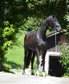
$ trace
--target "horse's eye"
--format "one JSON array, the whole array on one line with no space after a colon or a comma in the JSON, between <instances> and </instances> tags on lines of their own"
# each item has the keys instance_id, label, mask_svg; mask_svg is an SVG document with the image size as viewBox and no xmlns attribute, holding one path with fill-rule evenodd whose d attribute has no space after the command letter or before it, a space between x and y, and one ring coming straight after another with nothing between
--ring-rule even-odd
<instances>
[{"instance_id":1,"label":"horse's eye","mask_svg":"<svg viewBox=\"0 0 69 84\"><path fill-rule=\"evenodd\" d=\"M58 27L58 25L55 26Z\"/></svg>"}]
</instances>

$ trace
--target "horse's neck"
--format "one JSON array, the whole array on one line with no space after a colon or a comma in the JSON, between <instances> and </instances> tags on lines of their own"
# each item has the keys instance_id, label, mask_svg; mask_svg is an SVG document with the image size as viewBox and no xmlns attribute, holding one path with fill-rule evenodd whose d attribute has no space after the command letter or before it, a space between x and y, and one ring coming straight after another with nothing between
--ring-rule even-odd
<instances>
[{"instance_id":1,"label":"horse's neck","mask_svg":"<svg viewBox=\"0 0 69 84\"><path fill-rule=\"evenodd\" d=\"M42 25L38 31L37 31L39 35L41 38L45 38L46 36L47 26L43 25Z\"/></svg>"}]
</instances>

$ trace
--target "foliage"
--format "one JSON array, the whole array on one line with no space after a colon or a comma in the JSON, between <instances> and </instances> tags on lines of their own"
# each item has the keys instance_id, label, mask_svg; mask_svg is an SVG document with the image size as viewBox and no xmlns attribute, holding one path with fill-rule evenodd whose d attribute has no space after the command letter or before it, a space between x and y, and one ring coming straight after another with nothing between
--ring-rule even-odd
<instances>
[{"instance_id":1,"label":"foliage","mask_svg":"<svg viewBox=\"0 0 69 84\"><path fill-rule=\"evenodd\" d=\"M69 77L69 45L67 44L63 44L61 47L61 53L62 51L61 56L61 60L60 61L65 70L65 75L68 75Z\"/></svg>"},{"instance_id":2,"label":"foliage","mask_svg":"<svg viewBox=\"0 0 69 84\"><path fill-rule=\"evenodd\" d=\"M42 19L38 19L34 17L28 17L24 25L21 26L21 30L22 29L25 31L37 30L37 28L41 25ZM39 22L39 23L38 24L38 22Z\"/></svg>"},{"instance_id":3,"label":"foliage","mask_svg":"<svg viewBox=\"0 0 69 84\"><path fill-rule=\"evenodd\" d=\"M67 16L66 14L64 18L67 22L66 29L64 29L65 34L68 36L69 36L69 14L67 14Z\"/></svg>"},{"instance_id":4,"label":"foliage","mask_svg":"<svg viewBox=\"0 0 69 84\"><path fill-rule=\"evenodd\" d=\"M0 40L1 38L0 43L0 64L1 66L0 67L3 66L4 60L5 60L4 55L5 54L7 49L9 48L7 47L11 47L10 46L13 42L13 41L15 38L15 31L14 26L9 23L8 21L4 21L3 27L0 29L1 30L0 33ZM1 70L1 69L0 68L0 70Z\"/></svg>"},{"instance_id":5,"label":"foliage","mask_svg":"<svg viewBox=\"0 0 69 84\"><path fill-rule=\"evenodd\" d=\"M4 22L3 37L4 41L3 48L3 50L9 49L8 48L13 42L14 39L15 41L15 31L14 26L7 21Z\"/></svg>"},{"instance_id":6,"label":"foliage","mask_svg":"<svg viewBox=\"0 0 69 84\"><path fill-rule=\"evenodd\" d=\"M38 18L35 20L38 21L38 19L45 19L47 16L52 15L56 15L59 21L62 26L62 28L67 29L65 28L67 24L67 20L64 19L65 16L67 11L67 7L66 2L68 0L13 0L11 3L11 0L7 1L9 0L4 0L6 1L1 1L1 5L3 5L1 11L2 9L1 14L3 18L1 21L1 23L3 19L7 20L11 23L16 24L16 26L20 26L24 24L26 21L27 19L28 21L30 17L31 20L31 16L34 20L34 18ZM37 23L35 24L36 26L37 28ZM38 23L40 24L40 20Z\"/></svg>"}]
</instances>

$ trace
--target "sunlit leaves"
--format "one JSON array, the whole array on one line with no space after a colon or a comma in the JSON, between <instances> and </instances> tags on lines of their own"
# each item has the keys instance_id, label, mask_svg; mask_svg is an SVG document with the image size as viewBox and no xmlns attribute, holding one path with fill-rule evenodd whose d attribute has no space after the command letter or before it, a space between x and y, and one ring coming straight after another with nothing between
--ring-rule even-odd
<instances>
[{"instance_id":1,"label":"sunlit leaves","mask_svg":"<svg viewBox=\"0 0 69 84\"><path fill-rule=\"evenodd\" d=\"M61 47L61 54L62 52L61 57L60 63L61 61L63 68L64 66L65 72L65 74L69 76L69 45L67 44L63 44Z\"/></svg>"},{"instance_id":2,"label":"sunlit leaves","mask_svg":"<svg viewBox=\"0 0 69 84\"><path fill-rule=\"evenodd\" d=\"M5 50L9 49L8 48L8 46L9 48L12 43L13 43L13 39L15 39L15 32L14 25L9 23L9 21L4 21L4 26L2 34L3 38L3 45L2 49Z\"/></svg>"}]
</instances>

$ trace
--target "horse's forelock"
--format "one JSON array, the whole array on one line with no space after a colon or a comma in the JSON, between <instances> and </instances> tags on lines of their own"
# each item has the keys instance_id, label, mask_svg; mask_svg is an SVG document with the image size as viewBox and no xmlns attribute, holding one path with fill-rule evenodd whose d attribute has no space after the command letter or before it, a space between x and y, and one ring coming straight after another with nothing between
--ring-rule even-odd
<instances>
[{"instance_id":1,"label":"horse's forelock","mask_svg":"<svg viewBox=\"0 0 69 84\"><path fill-rule=\"evenodd\" d=\"M52 15L48 17L50 18L49 19L57 20L55 19L57 18L53 15Z\"/></svg>"}]
</instances>

